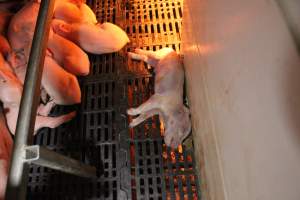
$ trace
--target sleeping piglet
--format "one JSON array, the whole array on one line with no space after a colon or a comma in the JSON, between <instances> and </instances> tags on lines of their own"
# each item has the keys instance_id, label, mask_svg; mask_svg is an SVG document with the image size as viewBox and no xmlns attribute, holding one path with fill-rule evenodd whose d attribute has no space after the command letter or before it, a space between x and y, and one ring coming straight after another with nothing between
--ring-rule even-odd
<instances>
[{"instance_id":1,"label":"sleeping piglet","mask_svg":"<svg viewBox=\"0 0 300 200\"><path fill-rule=\"evenodd\" d=\"M191 130L191 125L188 108L183 105L183 95L184 73L183 65L178 54L170 48L164 48L156 52L137 49L136 48L135 53L128 53L130 58L137 60L141 60L154 67L155 73L155 94L143 104L136 108L132 108L127 111L128 114L133 116L140 115L131 121L130 126L131 128L139 124L151 116L158 114L163 123L165 128L164 139L166 145L174 148L178 147L189 134Z\"/></svg>"},{"instance_id":2,"label":"sleeping piglet","mask_svg":"<svg viewBox=\"0 0 300 200\"><path fill-rule=\"evenodd\" d=\"M96 24L82 23L75 23L69 24L61 20L55 19L52 21L52 25L54 32L72 41L78 45L87 52L95 54L100 54L116 52L122 49L129 41L127 34L119 27L111 23Z\"/></svg>"},{"instance_id":3,"label":"sleeping piglet","mask_svg":"<svg viewBox=\"0 0 300 200\"><path fill-rule=\"evenodd\" d=\"M55 33L50 29L48 44L48 50L52 52L54 58L60 66L63 66L66 70L72 74L80 76L88 75L89 74L90 64L88 56L84 51L75 44L72 42Z\"/></svg>"},{"instance_id":4,"label":"sleeping piglet","mask_svg":"<svg viewBox=\"0 0 300 200\"><path fill-rule=\"evenodd\" d=\"M89 71L89 61L87 55L78 47L73 43L56 34L50 34L49 48L52 52L52 56L46 56L45 61L42 80L42 86L52 99L58 104L67 105L79 103L81 100L81 93L78 81L72 73L79 75L86 75ZM8 34L8 38L11 45L12 51L8 59L16 74L16 75L23 84L27 68L27 64L33 36L40 4L36 2L27 2L24 7L13 16L9 26ZM62 68L59 64L64 65ZM57 58L57 62L53 60Z\"/></svg>"},{"instance_id":5,"label":"sleeping piglet","mask_svg":"<svg viewBox=\"0 0 300 200\"><path fill-rule=\"evenodd\" d=\"M1 54L0 73L0 100L2 101L7 122L8 128L13 135L15 133L16 125L19 109L22 94L23 86L20 80L16 76L11 69L2 66L7 66ZM50 113L52 107L54 106L53 102L49 102L48 104L44 105L41 104L38 109L38 114L36 118L35 128L33 129L35 134L40 128L47 127L54 128L70 120L75 116L75 111L68 114L55 117L50 117L46 116Z\"/></svg>"},{"instance_id":6,"label":"sleeping piglet","mask_svg":"<svg viewBox=\"0 0 300 200\"><path fill-rule=\"evenodd\" d=\"M26 65L28 59L32 41L37 17L40 4L33 2L28 2L12 19L9 28L8 34L10 42L14 51L24 62L23 64L19 64L13 64L13 66L18 65L16 66ZM69 72L75 75L87 75L89 72L89 60L87 54L78 47L78 46L50 30L48 44L48 48L53 54L54 59L57 60L58 64L63 67ZM16 59L13 60L16 63Z\"/></svg>"}]
</instances>

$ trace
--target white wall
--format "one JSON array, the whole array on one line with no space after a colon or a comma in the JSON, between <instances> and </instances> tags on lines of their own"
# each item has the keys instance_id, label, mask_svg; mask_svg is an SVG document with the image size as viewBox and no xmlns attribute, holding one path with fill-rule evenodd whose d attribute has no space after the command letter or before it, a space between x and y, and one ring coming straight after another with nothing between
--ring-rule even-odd
<instances>
[{"instance_id":1,"label":"white wall","mask_svg":"<svg viewBox=\"0 0 300 200\"><path fill-rule=\"evenodd\" d=\"M228 200L300 200L300 61L291 36L274 0L184 0L183 51L185 58L186 75L188 82L188 90L193 120L193 129L196 151L202 177L202 187L205 191L204 195L205 199Z\"/></svg>"}]
</instances>

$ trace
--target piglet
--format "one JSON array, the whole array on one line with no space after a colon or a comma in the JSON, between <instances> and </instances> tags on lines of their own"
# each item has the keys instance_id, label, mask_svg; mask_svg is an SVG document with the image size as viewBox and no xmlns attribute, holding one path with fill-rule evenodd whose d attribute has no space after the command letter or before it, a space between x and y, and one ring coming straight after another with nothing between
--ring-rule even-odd
<instances>
[{"instance_id":1,"label":"piglet","mask_svg":"<svg viewBox=\"0 0 300 200\"><path fill-rule=\"evenodd\" d=\"M10 24L8 33L8 37L15 55L13 56L19 58L9 59L14 62L12 62L14 67L25 66L28 60L35 26L37 16L39 8L39 3L33 2L29 2L13 17ZM89 60L87 54L83 51L76 45L50 30L48 45L49 50L53 53L53 57L57 60L58 64L63 67L68 71L76 75L87 75L89 72ZM73 6L75 4L69 3Z\"/></svg>"},{"instance_id":2,"label":"piglet","mask_svg":"<svg viewBox=\"0 0 300 200\"><path fill-rule=\"evenodd\" d=\"M81 102L81 92L79 84L77 78L73 74L69 73L60 66L58 64L52 57L46 55L42 79L42 86L43 86L45 90L54 101L56 104L63 105L68 105L77 104Z\"/></svg>"},{"instance_id":3,"label":"piglet","mask_svg":"<svg viewBox=\"0 0 300 200\"><path fill-rule=\"evenodd\" d=\"M52 52L54 58L60 66L62 66L69 72L75 75L84 76L84 75L88 75L89 73L90 64L88 56L84 51L75 44L50 30L48 45L48 49Z\"/></svg>"},{"instance_id":4,"label":"piglet","mask_svg":"<svg viewBox=\"0 0 300 200\"><path fill-rule=\"evenodd\" d=\"M50 48L52 48L52 56L46 56L42 79L42 86L52 99L54 99L55 103L65 105L80 103L81 99L81 93L78 81L75 76L62 68L57 62L53 60L53 57L57 59L59 63L67 65L64 67L70 71L83 75L88 73L89 63L86 54L82 51L74 44L56 35L51 38ZM12 48L12 52L8 59L17 76L22 83L24 82L31 45L40 4L36 2L28 2L19 12L14 15L9 26L8 37ZM58 46L58 43L60 43L67 46ZM75 64L73 69L71 64ZM77 62L75 57L78 57Z\"/></svg>"},{"instance_id":5,"label":"piglet","mask_svg":"<svg viewBox=\"0 0 300 200\"><path fill-rule=\"evenodd\" d=\"M0 107L0 178L0 200L3 200L5 195L6 186L8 174L9 167L13 142L12 138L7 127L6 122L3 111L2 107Z\"/></svg>"},{"instance_id":6,"label":"piglet","mask_svg":"<svg viewBox=\"0 0 300 200\"><path fill-rule=\"evenodd\" d=\"M79 7L82 17L82 19L84 23L97 24L98 22L96 16L92 10L87 4L83 3L79 5Z\"/></svg>"},{"instance_id":7,"label":"piglet","mask_svg":"<svg viewBox=\"0 0 300 200\"><path fill-rule=\"evenodd\" d=\"M6 117L9 130L13 134L15 133L16 125L22 93L23 87L21 82L11 70L3 66L8 65L4 63L0 63L0 99L3 103L4 111ZM47 116L54 105L54 102L50 102L46 105L40 105L38 109L38 114L36 118L35 129L34 127L34 131L35 135L40 128L47 127L54 128L70 120L75 116L75 111L68 114L55 117L49 117Z\"/></svg>"},{"instance_id":8,"label":"piglet","mask_svg":"<svg viewBox=\"0 0 300 200\"><path fill-rule=\"evenodd\" d=\"M73 1L61 0L55 2L54 13L53 18L58 19L65 21L69 23L87 23L96 24L97 20L95 15L89 6L88 7L85 3L78 1Z\"/></svg>"},{"instance_id":9,"label":"piglet","mask_svg":"<svg viewBox=\"0 0 300 200\"><path fill-rule=\"evenodd\" d=\"M111 23L95 24L97 25L86 23L75 23L69 24L61 20L53 20L52 25L54 32L74 42L87 52L97 54L112 53L121 50L129 41L127 34L119 27Z\"/></svg>"},{"instance_id":10,"label":"piglet","mask_svg":"<svg viewBox=\"0 0 300 200\"><path fill-rule=\"evenodd\" d=\"M82 18L80 10L78 6L77 5L67 1L63 0L57 0L59 1L55 1L54 11L53 16L54 18L63 20L69 23L74 23L83 21L82 20Z\"/></svg>"},{"instance_id":11,"label":"piglet","mask_svg":"<svg viewBox=\"0 0 300 200\"><path fill-rule=\"evenodd\" d=\"M178 147L189 134L191 130L191 125L188 108L183 105L183 95L184 73L183 65L178 54L170 48L164 48L156 52L137 49L136 48L135 53L128 53L130 58L137 60L141 60L154 67L155 75L155 94L143 104L136 108L132 108L127 111L128 114L133 116L140 115L131 121L130 127L136 126L151 116L158 114L163 122L165 128L164 139L166 145L174 148Z\"/></svg>"}]
</instances>

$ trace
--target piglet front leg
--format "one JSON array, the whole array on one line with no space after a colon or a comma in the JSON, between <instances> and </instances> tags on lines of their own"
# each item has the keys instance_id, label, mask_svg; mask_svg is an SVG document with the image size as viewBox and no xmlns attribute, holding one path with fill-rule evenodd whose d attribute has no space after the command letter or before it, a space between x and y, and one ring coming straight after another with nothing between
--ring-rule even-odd
<instances>
[{"instance_id":1,"label":"piglet front leg","mask_svg":"<svg viewBox=\"0 0 300 200\"><path fill-rule=\"evenodd\" d=\"M56 117L38 116L36 118L34 134L36 134L39 129L46 127L51 128L55 128L69 121L75 117L76 116L76 112L74 110L73 112L63 115Z\"/></svg>"},{"instance_id":2,"label":"piglet front leg","mask_svg":"<svg viewBox=\"0 0 300 200\"><path fill-rule=\"evenodd\" d=\"M48 116L50 113L52 109L56 104L53 100L50 100L46 105L42 104L40 104L37 110L37 114L41 116Z\"/></svg>"}]
</instances>

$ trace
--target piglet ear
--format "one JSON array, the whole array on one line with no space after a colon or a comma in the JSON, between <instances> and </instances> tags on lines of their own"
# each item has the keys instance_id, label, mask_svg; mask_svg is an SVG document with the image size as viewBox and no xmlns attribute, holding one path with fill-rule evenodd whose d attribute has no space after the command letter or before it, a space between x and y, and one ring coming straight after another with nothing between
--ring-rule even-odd
<instances>
[{"instance_id":1,"label":"piglet ear","mask_svg":"<svg viewBox=\"0 0 300 200\"><path fill-rule=\"evenodd\" d=\"M52 26L54 32L60 34L65 34L71 32L71 28L70 24L67 23L62 20L61 20L56 19L52 20L51 26Z\"/></svg>"}]
</instances>

